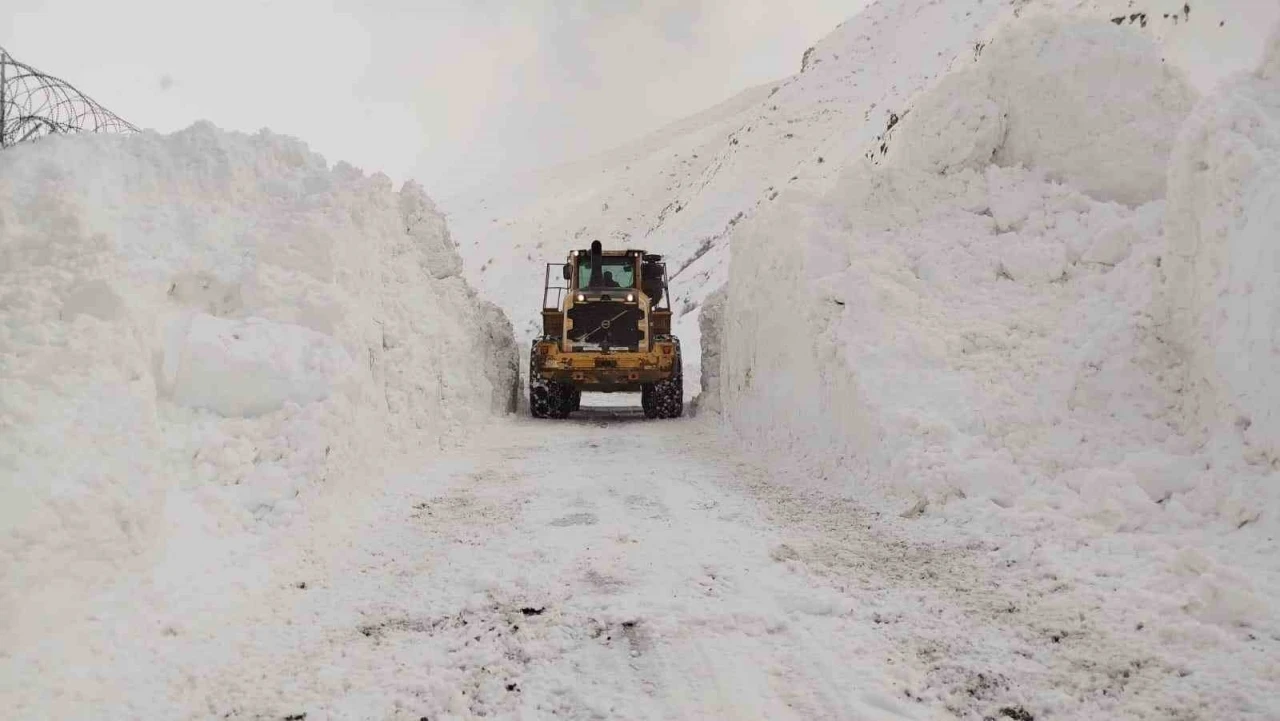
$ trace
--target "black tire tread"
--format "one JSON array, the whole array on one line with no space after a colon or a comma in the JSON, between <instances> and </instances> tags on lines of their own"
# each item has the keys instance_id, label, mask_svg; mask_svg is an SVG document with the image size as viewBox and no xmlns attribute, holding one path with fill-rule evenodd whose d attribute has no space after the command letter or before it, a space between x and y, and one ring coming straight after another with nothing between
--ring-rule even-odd
<instances>
[{"instance_id":1,"label":"black tire tread","mask_svg":"<svg viewBox=\"0 0 1280 721\"><path fill-rule=\"evenodd\" d=\"M669 340L675 343L674 366L672 374L669 378L644 385L642 389L642 407L646 418L657 419L673 419L683 415L683 383L682 358L678 339L674 337L663 337L658 340Z\"/></svg>"},{"instance_id":2,"label":"black tire tread","mask_svg":"<svg viewBox=\"0 0 1280 721\"><path fill-rule=\"evenodd\" d=\"M529 374L529 404L531 416L535 418L543 418L562 419L567 418L572 411L576 410L580 393L571 387L539 376L536 367L536 356L533 351L543 339L535 339L531 348Z\"/></svg>"}]
</instances>

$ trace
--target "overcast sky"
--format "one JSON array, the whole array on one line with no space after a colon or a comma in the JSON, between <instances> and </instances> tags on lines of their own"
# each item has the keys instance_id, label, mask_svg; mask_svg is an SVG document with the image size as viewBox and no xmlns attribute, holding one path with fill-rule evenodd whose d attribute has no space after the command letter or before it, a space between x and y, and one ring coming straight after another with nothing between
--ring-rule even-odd
<instances>
[{"instance_id":1,"label":"overcast sky","mask_svg":"<svg viewBox=\"0 0 1280 721\"><path fill-rule=\"evenodd\" d=\"M224 128L251 131L264 127L302 138L331 161L344 159L369 171L382 170L397 180L415 177L440 196L488 176L567 161L611 147L724 99L745 88L795 73L806 48L865 5L865 0L235 0L188 2L179 0L4 0L0 13L0 41L17 59L69 81L136 125L169 132L205 118Z\"/></svg>"}]
</instances>

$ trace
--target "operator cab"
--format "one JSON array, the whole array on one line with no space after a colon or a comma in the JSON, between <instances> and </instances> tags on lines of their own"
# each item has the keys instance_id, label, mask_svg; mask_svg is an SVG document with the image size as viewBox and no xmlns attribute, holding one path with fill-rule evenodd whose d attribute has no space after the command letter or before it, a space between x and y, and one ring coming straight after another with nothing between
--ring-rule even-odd
<instances>
[{"instance_id":1,"label":"operator cab","mask_svg":"<svg viewBox=\"0 0 1280 721\"><path fill-rule=\"evenodd\" d=\"M580 254L577 258L577 290L632 289L636 288L635 258L626 256L618 257L603 256L599 258L598 268L594 265L591 256Z\"/></svg>"},{"instance_id":2,"label":"operator cab","mask_svg":"<svg viewBox=\"0 0 1280 721\"><path fill-rule=\"evenodd\" d=\"M630 290L640 289L648 298L652 307L658 307L663 297L666 283L665 270L661 255L649 254L633 250L603 252L600 241L593 241L590 250L576 250L571 253L571 262L563 265L563 279L571 282L570 290L597 293L613 289ZM579 302L590 300L585 295Z\"/></svg>"},{"instance_id":3,"label":"operator cab","mask_svg":"<svg viewBox=\"0 0 1280 721\"><path fill-rule=\"evenodd\" d=\"M551 284L552 264L547 264L548 273L543 296L543 322L544 336L557 339L563 352L629 350L636 352L650 352L654 342L671 333L671 311L666 290L666 268L662 256L634 249L604 250L597 239L588 249L572 250L561 267L564 285Z\"/></svg>"}]
</instances>

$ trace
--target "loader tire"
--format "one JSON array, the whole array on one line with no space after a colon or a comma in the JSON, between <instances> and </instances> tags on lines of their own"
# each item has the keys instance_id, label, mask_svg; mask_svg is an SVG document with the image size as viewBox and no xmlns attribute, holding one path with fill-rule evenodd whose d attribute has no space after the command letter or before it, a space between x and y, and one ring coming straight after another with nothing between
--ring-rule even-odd
<instances>
[{"instance_id":1,"label":"loader tire","mask_svg":"<svg viewBox=\"0 0 1280 721\"><path fill-rule=\"evenodd\" d=\"M535 355L531 352L530 357L529 384L529 404L531 415L535 418L547 418L560 419L567 418L574 408L573 395L575 389L560 383L541 377L537 371ZM534 343L535 349L537 344L536 339Z\"/></svg>"},{"instance_id":2,"label":"loader tire","mask_svg":"<svg viewBox=\"0 0 1280 721\"><path fill-rule=\"evenodd\" d=\"M681 355L678 340L671 338L676 344L673 373L670 378L643 385L641 395L641 404L646 418L670 419L680 417L683 412L683 379Z\"/></svg>"}]
</instances>

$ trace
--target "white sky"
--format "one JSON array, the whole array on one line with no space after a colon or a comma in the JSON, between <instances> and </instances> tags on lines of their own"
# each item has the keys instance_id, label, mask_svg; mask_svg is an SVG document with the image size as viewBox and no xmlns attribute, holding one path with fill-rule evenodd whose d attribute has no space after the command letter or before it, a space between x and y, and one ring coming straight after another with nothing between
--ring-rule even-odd
<instances>
[{"instance_id":1,"label":"white sky","mask_svg":"<svg viewBox=\"0 0 1280 721\"><path fill-rule=\"evenodd\" d=\"M797 73L803 51L864 5L866 0L427 0L203 0L4 0L0 13L0 44L22 61L68 81L138 126L170 132L205 118L224 128L253 131L263 127L302 138L331 161L344 159L370 172L380 169L397 180L415 177L441 196L488 176L562 162L603 150L723 100L744 88Z\"/></svg>"}]
</instances>

